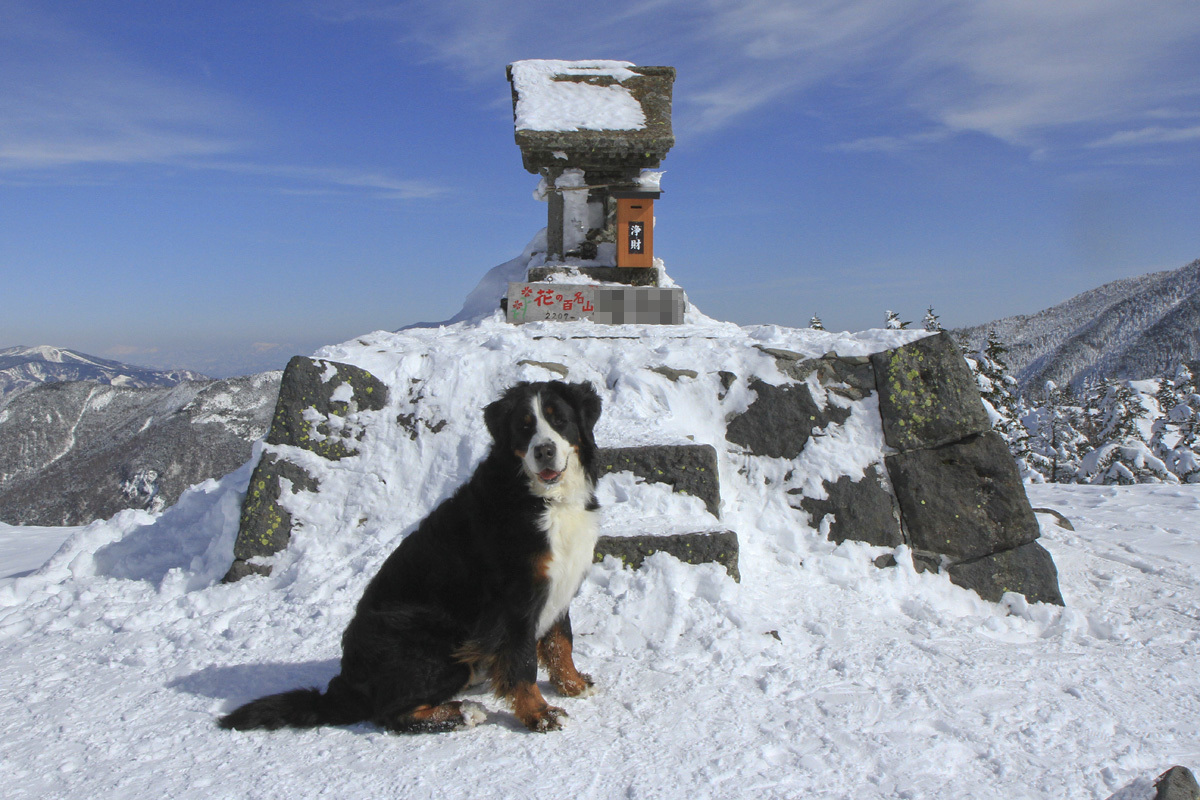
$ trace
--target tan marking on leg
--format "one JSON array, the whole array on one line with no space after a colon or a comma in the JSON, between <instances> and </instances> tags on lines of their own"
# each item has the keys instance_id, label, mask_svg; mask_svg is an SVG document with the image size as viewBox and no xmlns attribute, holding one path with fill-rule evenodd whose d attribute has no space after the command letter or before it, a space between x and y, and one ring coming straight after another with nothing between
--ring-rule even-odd
<instances>
[{"instance_id":1,"label":"tan marking on leg","mask_svg":"<svg viewBox=\"0 0 1200 800\"><path fill-rule=\"evenodd\" d=\"M394 732L407 734L448 732L474 726L480 719L474 715L469 718L464 711L464 701L450 701L435 706L424 704L395 718L381 721L383 725Z\"/></svg>"},{"instance_id":2,"label":"tan marking on leg","mask_svg":"<svg viewBox=\"0 0 1200 800\"><path fill-rule=\"evenodd\" d=\"M533 562L533 574L535 581L541 583L548 582L550 565L553 559L553 553L549 550L535 556Z\"/></svg>"},{"instance_id":3,"label":"tan marking on leg","mask_svg":"<svg viewBox=\"0 0 1200 800\"><path fill-rule=\"evenodd\" d=\"M578 671L573 662L573 646L564 634L560 626L554 624L538 643L537 649L539 661L546 667L551 683L560 694L570 697L577 697L595 686L591 677Z\"/></svg>"},{"instance_id":4,"label":"tan marking on leg","mask_svg":"<svg viewBox=\"0 0 1200 800\"><path fill-rule=\"evenodd\" d=\"M523 683L516 686L508 697L516 717L531 731L544 732L561 728L560 718L568 716L563 709L548 705L535 683Z\"/></svg>"},{"instance_id":5,"label":"tan marking on leg","mask_svg":"<svg viewBox=\"0 0 1200 800\"><path fill-rule=\"evenodd\" d=\"M423 705L411 712L411 718L420 723L434 724L452 722L462 722L461 701L452 701L435 706Z\"/></svg>"}]
</instances>

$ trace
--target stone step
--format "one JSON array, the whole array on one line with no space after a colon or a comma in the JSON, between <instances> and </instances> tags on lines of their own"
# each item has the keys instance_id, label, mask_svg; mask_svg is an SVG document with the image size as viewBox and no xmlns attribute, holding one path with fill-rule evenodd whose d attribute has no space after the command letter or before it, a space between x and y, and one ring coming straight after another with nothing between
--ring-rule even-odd
<instances>
[{"instance_id":1,"label":"stone step","mask_svg":"<svg viewBox=\"0 0 1200 800\"><path fill-rule=\"evenodd\" d=\"M600 475L624 471L629 471L648 482L663 483L671 486L674 491L701 499L709 513L720 518L720 496L717 454L712 446L704 444L688 444L598 448L597 455Z\"/></svg>"},{"instance_id":2,"label":"stone step","mask_svg":"<svg viewBox=\"0 0 1200 800\"><path fill-rule=\"evenodd\" d=\"M717 453L713 446L702 444L681 444L598 448L599 475L630 472L646 482L664 484L676 492L701 499L714 524L720 516L720 495ZM689 564L718 563L736 580L741 580L738 565L739 544L736 532L723 529L698 530L685 528L678 532L663 532L661 521L646 520L646 527L655 531L601 536L595 550L597 562L607 555L615 556L632 569L639 568L646 557L658 552L666 552ZM704 525L703 520L678 523L682 525Z\"/></svg>"},{"instance_id":3,"label":"stone step","mask_svg":"<svg viewBox=\"0 0 1200 800\"><path fill-rule=\"evenodd\" d=\"M638 569L647 557L659 552L665 552L688 564L716 563L724 567L735 581L741 581L738 566L739 544L736 533L726 530L713 530L672 534L617 536L600 536L595 549L595 562L601 562L605 556L613 556L632 569Z\"/></svg>"}]
</instances>

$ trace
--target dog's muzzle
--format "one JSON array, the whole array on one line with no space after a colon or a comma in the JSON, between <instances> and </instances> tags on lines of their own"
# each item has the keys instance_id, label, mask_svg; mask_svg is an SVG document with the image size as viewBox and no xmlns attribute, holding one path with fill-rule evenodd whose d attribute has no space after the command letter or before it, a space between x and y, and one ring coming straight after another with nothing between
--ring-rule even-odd
<instances>
[{"instance_id":1,"label":"dog's muzzle","mask_svg":"<svg viewBox=\"0 0 1200 800\"><path fill-rule=\"evenodd\" d=\"M562 465L558 464L558 452L555 443L551 441L545 441L535 445L532 449L533 460L537 477L544 483L551 484L559 480L562 474Z\"/></svg>"}]
</instances>

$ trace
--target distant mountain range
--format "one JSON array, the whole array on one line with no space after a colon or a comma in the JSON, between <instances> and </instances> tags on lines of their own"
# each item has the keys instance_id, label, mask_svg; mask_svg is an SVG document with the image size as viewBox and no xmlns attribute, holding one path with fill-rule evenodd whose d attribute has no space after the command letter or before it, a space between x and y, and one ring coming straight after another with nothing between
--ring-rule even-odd
<instances>
[{"instance_id":1,"label":"distant mountain range","mask_svg":"<svg viewBox=\"0 0 1200 800\"><path fill-rule=\"evenodd\" d=\"M44 383L74 381L84 381L130 388L158 386L163 387L173 386L185 381L206 380L208 376L187 370L156 370L99 358L71 350L49 346L19 346L0 350L0 402L15 393Z\"/></svg>"},{"instance_id":2,"label":"distant mountain range","mask_svg":"<svg viewBox=\"0 0 1200 800\"><path fill-rule=\"evenodd\" d=\"M1181 268L1118 280L1085 292L1055 306L1031 315L1020 315L954 331L977 349L984 343L990 330L1010 349L1004 358L1024 390L1037 390L1048 380L1077 386L1088 378L1144 379L1170 372L1178 365L1200 359L1200 259Z\"/></svg>"},{"instance_id":3,"label":"distant mountain range","mask_svg":"<svg viewBox=\"0 0 1200 800\"><path fill-rule=\"evenodd\" d=\"M250 460L253 443L265 434L274 409L281 372L272 372L220 380L185 381L174 386L135 387L84 381L55 381L18 390L0 405L0 521L20 525L79 525L111 516L128 507L156 511L174 504L184 489L209 478L219 478Z\"/></svg>"},{"instance_id":4,"label":"distant mountain range","mask_svg":"<svg viewBox=\"0 0 1200 800\"><path fill-rule=\"evenodd\" d=\"M172 505L186 488L209 478L220 477L248 461L254 442L265 435L274 408L281 371L217 380L186 370L161 371L112 361L61 348L42 346L0 349L0 522L25 525L78 525L105 518L127 508L158 510Z\"/></svg>"},{"instance_id":5,"label":"distant mountain range","mask_svg":"<svg viewBox=\"0 0 1200 800\"><path fill-rule=\"evenodd\" d=\"M171 505L187 486L234 469L249 459L252 443L265 434L277 395L280 372L215 381L188 370L160 371L107 360L64 349L44 346L0 349L0 520L12 524L63 525L109 517L124 508L157 508ZM1039 388L1045 380L1077 384L1090 377L1149 378L1200 358L1200 263L1199 259L1179 269L1118 280L1031 315L1013 316L954 332L976 349L992 330L1008 348L1007 364L1026 390Z\"/></svg>"}]
</instances>

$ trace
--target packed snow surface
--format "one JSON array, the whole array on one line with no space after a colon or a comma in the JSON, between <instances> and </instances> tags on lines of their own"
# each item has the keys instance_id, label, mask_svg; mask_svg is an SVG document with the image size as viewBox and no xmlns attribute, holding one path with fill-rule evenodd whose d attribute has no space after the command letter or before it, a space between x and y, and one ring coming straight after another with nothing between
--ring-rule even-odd
<instances>
[{"instance_id":1,"label":"packed snow surface","mask_svg":"<svg viewBox=\"0 0 1200 800\"><path fill-rule=\"evenodd\" d=\"M513 84L518 96L514 111L514 123L517 130L557 132L584 130L639 130L645 128L646 118L640 103L621 82L637 75L628 68L636 65L629 62L600 60L589 61L525 60L511 64ZM584 82L595 78L595 83Z\"/></svg>"},{"instance_id":2,"label":"packed snow surface","mask_svg":"<svg viewBox=\"0 0 1200 800\"><path fill-rule=\"evenodd\" d=\"M746 407L753 398L740 380L718 401L721 370L785 381L758 345L809 355L870 353L920 336L907 330L836 333L718 323L691 312L687 326L507 325L497 319L365 336L316 354L365 367L392 387L387 407L346 418L364 430L363 453L322 469L322 493L290 496L299 526L271 575L223 585L250 467L195 487L161 515L132 511L79 529L0 528L0 782L7 798L92 797L248 798L373 797L816 798L1102 798L1145 790L1148 779L1172 764L1200 765L1200 486L1030 486L1032 505L1052 507L1072 520L1074 533L1039 515L1068 606L1030 605L1014 594L992 604L936 575L916 573L903 547L893 569L872 566L882 548L827 542L783 491L790 462L745 456L722 442L723 416ZM597 434L601 446L697 441L716 445L721 458L722 524L740 534L740 585L716 565L687 566L662 553L632 572L611 559L594 567L572 609L577 664L595 677L600 692L586 699L549 698L571 714L563 732L531 735L485 690L468 694L489 712L479 727L455 734L396 736L365 725L297 731L235 733L216 728L216 716L260 694L327 682L338 670L339 639L362 589L385 557L431 508L465 479L488 447L479 409L513 382L557 377L547 364L566 366L569 380L590 380L606 402ZM647 518L707 512L619 475L601 485L608 528ZM856 408L843 426L824 435L845 445L805 455L804 472L834 476L859 471L880 446ZM369 423L409 413L415 439ZM694 369L698 377L669 380L652 366Z\"/></svg>"}]
</instances>

